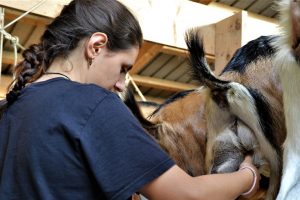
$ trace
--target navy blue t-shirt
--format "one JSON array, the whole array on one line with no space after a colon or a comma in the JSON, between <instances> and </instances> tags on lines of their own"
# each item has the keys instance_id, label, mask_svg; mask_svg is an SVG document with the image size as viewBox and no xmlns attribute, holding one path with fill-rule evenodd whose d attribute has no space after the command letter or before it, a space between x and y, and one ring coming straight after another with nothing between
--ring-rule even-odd
<instances>
[{"instance_id":1,"label":"navy blue t-shirt","mask_svg":"<svg viewBox=\"0 0 300 200\"><path fill-rule=\"evenodd\" d=\"M124 200L129 198L135 192L147 183L159 176L175 164L147 134L116 94L92 84L81 84L61 78L55 78L47 81L35 83L26 87L16 101L7 110L0 121L0 200L84 200L105 199Z\"/></svg>"}]
</instances>

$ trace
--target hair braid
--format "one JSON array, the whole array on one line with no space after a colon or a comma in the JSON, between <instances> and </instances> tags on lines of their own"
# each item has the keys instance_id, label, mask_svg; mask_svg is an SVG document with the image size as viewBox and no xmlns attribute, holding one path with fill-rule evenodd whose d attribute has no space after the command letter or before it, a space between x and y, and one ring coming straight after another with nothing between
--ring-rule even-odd
<instances>
[{"instance_id":1,"label":"hair braid","mask_svg":"<svg viewBox=\"0 0 300 200\"><path fill-rule=\"evenodd\" d=\"M7 94L6 95L6 99L1 101L0 105L1 109L0 110L0 115L4 109L11 104L17 99L20 94L20 91L24 88L27 83L30 83L34 81L42 75L44 71L43 68L44 56L44 52L41 44L34 44L24 51L23 54L24 60L17 65L14 70L15 77L16 77L14 81L11 83L9 87L11 88Z\"/></svg>"}]
</instances>

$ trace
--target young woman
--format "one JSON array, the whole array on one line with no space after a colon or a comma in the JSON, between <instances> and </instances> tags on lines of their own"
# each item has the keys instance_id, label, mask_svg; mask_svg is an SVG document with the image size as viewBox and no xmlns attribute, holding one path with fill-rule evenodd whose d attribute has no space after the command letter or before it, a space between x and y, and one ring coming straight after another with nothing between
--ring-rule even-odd
<instances>
[{"instance_id":1,"label":"young woman","mask_svg":"<svg viewBox=\"0 0 300 200\"><path fill-rule=\"evenodd\" d=\"M257 191L259 175L256 169L251 163L251 158L246 159L241 170L230 174L210 175L192 178L177 166L144 131L113 90L122 91L124 87L125 75L135 62L142 40L141 28L132 14L118 1L110 0L75 0L63 9L61 13L47 28L41 39L40 44L33 45L23 53L24 59L15 69L16 78L5 100L1 101L0 140L0 199L29 200L41 199L46 200L76 200L111 199L120 200L129 199L133 193L139 192L150 199L185 199L233 199L246 192L245 196L250 196Z\"/></svg>"}]
</instances>

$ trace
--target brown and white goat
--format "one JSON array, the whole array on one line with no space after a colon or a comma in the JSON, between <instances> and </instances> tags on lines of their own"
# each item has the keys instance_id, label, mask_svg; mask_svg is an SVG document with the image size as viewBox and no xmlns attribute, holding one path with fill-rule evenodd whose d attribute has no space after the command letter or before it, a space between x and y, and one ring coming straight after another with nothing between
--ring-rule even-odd
<instances>
[{"instance_id":1,"label":"brown and white goat","mask_svg":"<svg viewBox=\"0 0 300 200\"><path fill-rule=\"evenodd\" d=\"M182 92L172 97L160 106L151 116L150 120L145 119L140 115L139 119L147 130L157 141L167 153L171 156L180 167L193 176L197 176L206 173L204 157L205 157L207 125L215 127L219 127L222 123L224 126L224 131L216 139L213 143L208 145L209 151L214 150L213 154L207 156L212 163L208 162L211 172L231 171L236 170L243 159L245 153L256 150L255 161L259 166L264 166L265 160L260 158L266 154L260 154L259 144L253 132L260 128L254 130L242 120L236 117L232 117L232 123L223 124L221 115L225 112L221 109L220 113L215 113L216 117L214 120L206 108L214 101L207 102L208 89L201 88L195 90ZM263 111L253 116L255 119L247 118L246 122L250 121L255 126L261 126L255 123L259 119L262 124L268 139L267 143L275 145L269 149L271 153L276 148L280 153L280 147L285 137L285 130L282 101L282 92L276 74L274 73L273 58L275 51L270 44L275 38L271 36L264 36L252 41L245 45L237 51L220 76L220 80L235 81L245 86L255 94L258 100L253 102L258 103ZM198 45L200 54L196 54L191 50L191 56L205 63L204 56L204 50L196 37L196 40L190 41ZM137 115L139 107L134 106L134 102L129 103L127 98L127 103L131 109L134 107L133 112ZM271 184L275 185L270 190L277 194L278 182L272 179ZM225 96L220 95L216 101L222 104ZM260 199L260 194L252 199ZM226 110L225 114L233 114ZM275 177L281 177L279 172ZM268 153L267 158L272 159ZM233 162L228 161L234 157ZM206 120L206 114L210 118ZM208 135L209 140L213 138ZM194 71L199 70L195 67ZM273 162L278 163L276 159ZM241 109L249 109L245 107ZM223 164L227 162L227 166Z\"/></svg>"},{"instance_id":2,"label":"brown and white goat","mask_svg":"<svg viewBox=\"0 0 300 200\"><path fill-rule=\"evenodd\" d=\"M280 24L282 31L282 35L275 41L274 45L278 50L275 63L283 89L283 97L285 117L286 118L287 136L284 143L283 160L283 171L282 180L277 200L295 200L300 199L299 195L300 193L300 131L300 106L299 102L300 96L300 1L294 0L282 0L278 2L280 14Z\"/></svg>"},{"instance_id":3,"label":"brown and white goat","mask_svg":"<svg viewBox=\"0 0 300 200\"><path fill-rule=\"evenodd\" d=\"M274 94L268 99L255 85L247 85L234 79L228 80L223 80L216 77L211 71L205 60L203 45L201 40L198 35L196 30L192 30L186 34L186 40L195 77L206 86L207 98L205 107L207 123L207 141L206 164L217 172L227 172L237 170L243 159L244 153L253 153L254 157L254 163L259 167L264 167L267 162L270 169L270 182L266 196L266 199L271 200L275 199L279 187L281 170L281 150L280 145L285 137L284 126L284 120L279 116L274 116L274 111L282 114L282 109L274 107L272 108L272 101L267 101L272 99L277 98L279 105L281 97L274 93L281 93L280 86L276 86L277 81L273 82L276 90L270 91ZM276 80L276 76L272 75L266 78L272 81L272 78ZM215 155L224 151L228 151L221 156ZM281 133L276 128L279 122L279 123Z\"/></svg>"}]
</instances>

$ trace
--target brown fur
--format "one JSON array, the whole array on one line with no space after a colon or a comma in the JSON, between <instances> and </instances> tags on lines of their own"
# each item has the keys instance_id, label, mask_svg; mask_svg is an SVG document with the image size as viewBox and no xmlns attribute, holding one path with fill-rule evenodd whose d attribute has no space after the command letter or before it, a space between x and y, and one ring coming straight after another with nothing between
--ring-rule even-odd
<instances>
[{"instance_id":1,"label":"brown fur","mask_svg":"<svg viewBox=\"0 0 300 200\"><path fill-rule=\"evenodd\" d=\"M205 167L206 145L207 121L206 117L207 113L205 109L207 105L207 90L200 89L190 93L186 96L164 106L152 116L150 120L156 128L149 131L161 146L183 170L194 176L202 175L207 173ZM274 124L276 132L271 134L275 134L276 142L281 145L285 139L286 131L284 123L283 107L282 102L282 90L273 67L272 58L265 58L249 64L246 71L242 73L234 71L228 71L219 76L220 79L234 81L240 83L249 88L256 89L263 94L267 101L270 105L273 119L276 123ZM238 120L236 128L238 133L243 134L253 139L254 135L251 129ZM238 166L243 158L243 150L237 148L237 151L233 150L233 155L238 155ZM213 150L217 153L214 157L220 156L218 153L223 153L222 145L214 144ZM261 190L256 196L251 199L255 200L262 199L265 195L265 191ZM256 137L252 146L252 150L258 151ZM258 152L257 164L263 160ZM248 146L244 142L243 147ZM259 165L265 165L264 162ZM229 153L226 158L230 157ZM223 159L224 155L219 158ZM219 140L221 143L225 141ZM229 147L232 145L228 143ZM234 146L231 150L235 148Z\"/></svg>"},{"instance_id":2,"label":"brown fur","mask_svg":"<svg viewBox=\"0 0 300 200\"><path fill-rule=\"evenodd\" d=\"M192 176L197 176L205 174L204 167L206 127L206 123L204 115L204 111L203 94L198 92L192 92L183 98L168 104L151 117L152 122L159 125L158 131L156 137L157 141L164 150L172 157L179 167L180 167Z\"/></svg>"},{"instance_id":3,"label":"brown fur","mask_svg":"<svg viewBox=\"0 0 300 200\"><path fill-rule=\"evenodd\" d=\"M219 79L234 81L240 83L245 86L251 88L256 89L261 92L270 104L274 119L276 127L275 126L276 132L276 137L278 144L283 144L286 136L286 131L284 114L283 107L282 88L277 74L273 65L273 61L269 58L267 59L262 59L254 63L252 63L248 66L248 70L242 74L235 72L227 72L221 75Z\"/></svg>"}]
</instances>

